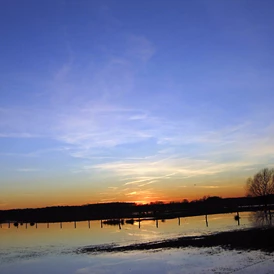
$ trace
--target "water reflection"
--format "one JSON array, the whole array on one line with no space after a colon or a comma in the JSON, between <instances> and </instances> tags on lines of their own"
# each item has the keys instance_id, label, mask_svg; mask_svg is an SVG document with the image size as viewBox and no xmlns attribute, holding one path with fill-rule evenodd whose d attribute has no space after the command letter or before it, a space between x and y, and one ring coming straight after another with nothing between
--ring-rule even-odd
<instances>
[{"instance_id":1,"label":"water reflection","mask_svg":"<svg viewBox=\"0 0 274 274\"><path fill-rule=\"evenodd\" d=\"M28 237L30 241L40 241L37 237L52 239L59 238L65 238L68 236L66 240L71 242L71 236L86 241L86 239L98 242L105 242L107 238L111 242L119 242L121 239L127 241L140 241L144 240L141 235L145 236L146 239L159 238L167 238L185 235L186 236L193 236L215 232L237 229L237 225L234 220L234 214L217 214L213 215L201 216L183 218L169 219L126 219L94 221L69 222L63 223L29 223L22 226L20 224L14 226L13 223L3 223L0 232L1 247L3 243L10 244L14 243L14 239L18 237L19 242ZM241 213L241 227L248 227L254 223L247 217L251 214L249 212ZM18 241L14 244L17 245Z\"/></svg>"},{"instance_id":2,"label":"water reflection","mask_svg":"<svg viewBox=\"0 0 274 274\"><path fill-rule=\"evenodd\" d=\"M8 273L2 271L1 267L4 263L10 267L15 264L32 260L40 261L50 255L57 258L71 254L76 250L88 246L96 246L109 245L122 246L149 242L162 241L168 239L177 238L183 236L198 236L219 232L247 228L257 225L272 225L272 220L270 215L266 216L263 212L240 212L240 217L241 223L234 219L235 213L197 216L193 217L169 219L122 219L118 222L110 224L106 220L77 222L51 223L43 223L22 225L14 226L13 223L3 223L0 229L0 273ZM46 273L58 273L50 271Z\"/></svg>"},{"instance_id":3,"label":"water reflection","mask_svg":"<svg viewBox=\"0 0 274 274\"><path fill-rule=\"evenodd\" d=\"M233 213L229 214L220 214L182 218L168 219L127 219L110 222L106 220L56 223L43 223L22 225L15 226L11 223L2 224L2 228L0 228L0 251L4 250L16 257L14 250L24 253L28 248L38 252L42 251L49 246L53 254L58 250L71 249L78 248L82 246L111 244L122 245L141 243L151 241L159 241L184 236L199 236L218 232L251 227L254 223L249 219L250 212L241 213L241 222L240 226L235 222ZM0 255L0 264L2 259Z\"/></svg>"},{"instance_id":4,"label":"water reflection","mask_svg":"<svg viewBox=\"0 0 274 274\"><path fill-rule=\"evenodd\" d=\"M273 217L272 215L273 213L269 211L256 211L258 212L253 212L251 213L249 218L251 223L254 225L252 226L257 226L261 227L264 226L268 227L273 225Z\"/></svg>"}]
</instances>

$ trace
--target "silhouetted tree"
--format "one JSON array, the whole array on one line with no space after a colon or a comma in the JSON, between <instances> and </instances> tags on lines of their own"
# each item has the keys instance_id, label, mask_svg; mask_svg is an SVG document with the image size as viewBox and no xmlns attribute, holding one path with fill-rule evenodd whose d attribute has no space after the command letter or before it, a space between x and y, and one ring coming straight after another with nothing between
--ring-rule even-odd
<instances>
[{"instance_id":1,"label":"silhouetted tree","mask_svg":"<svg viewBox=\"0 0 274 274\"><path fill-rule=\"evenodd\" d=\"M274 194L274 169L265 168L256 173L252 178L248 178L246 183L247 185L247 194L254 197L262 197L265 204L266 206L267 204L267 196L273 194Z\"/></svg>"}]
</instances>

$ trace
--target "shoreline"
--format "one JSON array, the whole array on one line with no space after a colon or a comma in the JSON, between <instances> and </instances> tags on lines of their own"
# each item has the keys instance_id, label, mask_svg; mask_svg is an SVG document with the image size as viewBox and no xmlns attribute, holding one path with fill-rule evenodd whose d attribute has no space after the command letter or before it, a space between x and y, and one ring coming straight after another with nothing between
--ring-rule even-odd
<instances>
[{"instance_id":1,"label":"shoreline","mask_svg":"<svg viewBox=\"0 0 274 274\"><path fill-rule=\"evenodd\" d=\"M254 250L258 250L271 253L274 252L274 227L257 227L247 229L222 232L217 233L209 235L199 236L193 236L181 237L174 239L165 240L161 241L127 245L125 246L106 245L102 246L92 246L79 249L77 253L100 253L115 252L138 251L146 251L160 249L178 248L191 247L201 247L199 248L208 247L215 247L220 246L225 249Z\"/></svg>"}]
</instances>

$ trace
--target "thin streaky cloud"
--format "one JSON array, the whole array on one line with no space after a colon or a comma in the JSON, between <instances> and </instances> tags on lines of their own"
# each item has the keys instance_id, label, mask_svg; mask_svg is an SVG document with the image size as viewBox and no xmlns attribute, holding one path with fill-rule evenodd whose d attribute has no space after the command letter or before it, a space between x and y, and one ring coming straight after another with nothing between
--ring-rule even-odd
<instances>
[{"instance_id":1,"label":"thin streaky cloud","mask_svg":"<svg viewBox=\"0 0 274 274\"><path fill-rule=\"evenodd\" d=\"M22 172L36 172L40 171L40 169L32 168L19 168L15 171Z\"/></svg>"},{"instance_id":2,"label":"thin streaky cloud","mask_svg":"<svg viewBox=\"0 0 274 274\"><path fill-rule=\"evenodd\" d=\"M148 185L156 183L158 180L154 180L141 184L139 184L138 187L142 187Z\"/></svg>"}]
</instances>

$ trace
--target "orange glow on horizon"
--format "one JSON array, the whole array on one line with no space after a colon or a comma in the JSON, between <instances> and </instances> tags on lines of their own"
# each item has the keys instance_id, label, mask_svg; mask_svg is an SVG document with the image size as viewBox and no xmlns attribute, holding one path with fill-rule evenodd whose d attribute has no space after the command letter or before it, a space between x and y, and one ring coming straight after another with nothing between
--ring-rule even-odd
<instances>
[{"instance_id":1,"label":"orange glow on horizon","mask_svg":"<svg viewBox=\"0 0 274 274\"><path fill-rule=\"evenodd\" d=\"M205 196L219 196L223 198L232 198L241 197L245 196L245 191L243 186L239 186L238 188L233 187L229 187L225 188L225 192L223 188L210 189L210 191L205 191L205 189L200 189L196 188L194 193L193 189L188 191L183 189L180 192L176 191L171 191L165 195L163 194L152 197L144 197L136 195L135 199L128 199L128 197L119 197L117 194L117 198L110 200L111 199L100 200L96 197L91 197L86 195L81 195L81 193L77 193L78 195L74 195L43 197L35 197L26 199L18 198L11 200L10 203L0 205L0 210L14 209L18 208L36 208L56 206L78 206L88 204L102 203L121 202L132 202L138 204L148 204L159 201L166 203L173 202L181 202L186 199L190 202L194 200L202 199Z\"/></svg>"}]
</instances>

